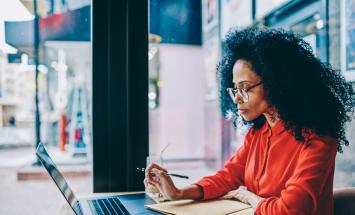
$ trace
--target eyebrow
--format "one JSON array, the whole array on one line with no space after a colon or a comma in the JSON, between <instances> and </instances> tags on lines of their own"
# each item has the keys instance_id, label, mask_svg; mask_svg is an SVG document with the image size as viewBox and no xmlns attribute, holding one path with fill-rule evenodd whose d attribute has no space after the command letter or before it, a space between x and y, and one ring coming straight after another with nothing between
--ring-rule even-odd
<instances>
[{"instance_id":1,"label":"eyebrow","mask_svg":"<svg viewBox=\"0 0 355 215\"><path fill-rule=\"evenodd\" d=\"M254 83L252 81L244 80L245 81L241 81L237 83L236 83L233 81L234 86L235 85L247 83Z\"/></svg>"},{"instance_id":2,"label":"eyebrow","mask_svg":"<svg viewBox=\"0 0 355 215\"><path fill-rule=\"evenodd\" d=\"M241 81L236 84L248 83L246 82L253 83L253 81L243 80L245 81Z\"/></svg>"}]
</instances>

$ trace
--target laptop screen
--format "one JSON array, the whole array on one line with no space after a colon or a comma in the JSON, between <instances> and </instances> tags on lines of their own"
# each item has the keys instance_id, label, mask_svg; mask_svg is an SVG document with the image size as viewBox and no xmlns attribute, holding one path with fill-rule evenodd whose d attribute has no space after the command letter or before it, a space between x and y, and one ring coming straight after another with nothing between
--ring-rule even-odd
<instances>
[{"instance_id":1,"label":"laptop screen","mask_svg":"<svg viewBox=\"0 0 355 215\"><path fill-rule=\"evenodd\" d=\"M62 174L59 171L44 147L43 144L40 143L37 148L36 153L37 156L48 172L49 174L52 178L57 186L60 190L65 198L73 209L74 209L77 199L74 194L72 190L69 186Z\"/></svg>"}]
</instances>

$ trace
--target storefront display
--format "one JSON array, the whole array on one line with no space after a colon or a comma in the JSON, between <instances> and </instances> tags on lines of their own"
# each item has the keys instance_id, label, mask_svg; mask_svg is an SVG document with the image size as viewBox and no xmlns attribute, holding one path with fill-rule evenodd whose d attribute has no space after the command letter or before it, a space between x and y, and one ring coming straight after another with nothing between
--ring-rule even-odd
<instances>
[{"instance_id":1,"label":"storefront display","mask_svg":"<svg viewBox=\"0 0 355 215\"><path fill-rule=\"evenodd\" d=\"M351 81L355 81L355 24L354 26L355 20L355 0L345 0L341 1L342 5L341 10L341 36L342 40L341 44L342 60L342 70L344 75L347 80Z\"/></svg>"}]
</instances>

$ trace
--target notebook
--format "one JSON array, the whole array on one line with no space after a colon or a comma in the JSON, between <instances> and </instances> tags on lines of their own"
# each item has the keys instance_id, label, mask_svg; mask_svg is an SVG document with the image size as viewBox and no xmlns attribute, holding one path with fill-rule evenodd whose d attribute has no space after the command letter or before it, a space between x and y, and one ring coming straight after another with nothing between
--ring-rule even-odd
<instances>
[{"instance_id":1,"label":"notebook","mask_svg":"<svg viewBox=\"0 0 355 215\"><path fill-rule=\"evenodd\" d=\"M218 199L214 200L201 201L187 200L182 200L166 202L157 204L153 204L145 205L146 208L165 214L192 215L190 214L197 215L224 215L228 214L243 215L252 215L254 212L250 205L245 204L236 200L225 200Z\"/></svg>"}]
</instances>

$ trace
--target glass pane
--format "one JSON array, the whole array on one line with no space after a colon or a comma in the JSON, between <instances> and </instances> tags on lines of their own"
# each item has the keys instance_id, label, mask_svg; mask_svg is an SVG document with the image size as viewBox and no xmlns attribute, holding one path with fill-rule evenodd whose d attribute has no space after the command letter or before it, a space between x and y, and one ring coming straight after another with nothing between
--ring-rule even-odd
<instances>
[{"instance_id":1,"label":"glass pane","mask_svg":"<svg viewBox=\"0 0 355 215\"><path fill-rule=\"evenodd\" d=\"M348 63L346 62L351 62L351 57L347 54L354 55L355 42L352 35L354 34L355 30L353 23L355 15L355 2L351 0L345 1L332 1L330 7L330 14L334 14L330 17L329 24L329 38L330 62L335 69L341 70L348 81L352 81L354 90L355 88L355 69L347 67ZM355 121L353 118L352 121L346 125L346 132L349 143L349 147L343 147L343 154L338 153L336 159L336 163L334 183L334 187L338 188L341 187L355 187L355 153Z\"/></svg>"},{"instance_id":2,"label":"glass pane","mask_svg":"<svg viewBox=\"0 0 355 215\"><path fill-rule=\"evenodd\" d=\"M0 2L0 78L0 174L2 178L0 200L0 214L30 214L56 214L60 211L70 208L61 194L35 155L35 149L38 142L43 143L52 159L64 176L76 195L91 193L92 189L91 115L92 103L91 99L92 85L90 22L91 0L13 0ZM33 7L37 2L38 28L35 23L36 11ZM36 100L36 79L38 83L38 104Z\"/></svg>"},{"instance_id":3,"label":"glass pane","mask_svg":"<svg viewBox=\"0 0 355 215\"><path fill-rule=\"evenodd\" d=\"M302 36L304 40L310 44L313 50L314 54L318 57L319 57L320 48L320 41L319 43L320 38L320 34L319 30L323 28L323 22L320 18L320 16L319 11L311 16L306 18L299 22L291 26L291 30L298 34Z\"/></svg>"},{"instance_id":4,"label":"glass pane","mask_svg":"<svg viewBox=\"0 0 355 215\"><path fill-rule=\"evenodd\" d=\"M197 178L216 169L242 145L245 132L234 129L229 122L223 119L219 109L215 66L221 54L221 41L231 27L243 28L254 26L279 27L293 31L310 44L316 56L324 62L330 63L335 70L341 70L344 74L345 78L355 86L354 51L354 27L353 22L355 15L354 0L338 1L330 1L326 9L321 1L294 1L282 0L269 2L264 0L251 1L213 0L171 2L167 1L150 0L150 32L159 36L157 40L151 40L149 53L150 59L149 65L150 85L149 89L150 127L150 155L158 155L169 169L189 173L188 167L197 168L193 164L200 162L204 170L206 166L206 172L191 172ZM351 145L344 148L344 154L337 153L334 187L355 186L354 147L355 119L347 125L346 132ZM200 43L195 43L196 25L193 20L199 17L194 15L196 11L200 11L202 19L200 25L202 39ZM194 7L195 2L200 2L200 7ZM235 17L244 17L236 20Z\"/></svg>"},{"instance_id":5,"label":"glass pane","mask_svg":"<svg viewBox=\"0 0 355 215\"><path fill-rule=\"evenodd\" d=\"M150 156L160 158L164 166L172 172L190 176L189 180L173 178L178 186L191 184L201 177L210 173L220 166L221 158L221 115L219 110L216 73L216 65L220 52L219 34L217 29L218 15L218 1L211 1L207 6L205 1L166 1L150 0L150 18L149 75L149 124L150 128L149 149ZM210 36L201 40L203 26L202 22L208 25ZM209 10L210 14L200 19L203 12Z\"/></svg>"}]
</instances>

